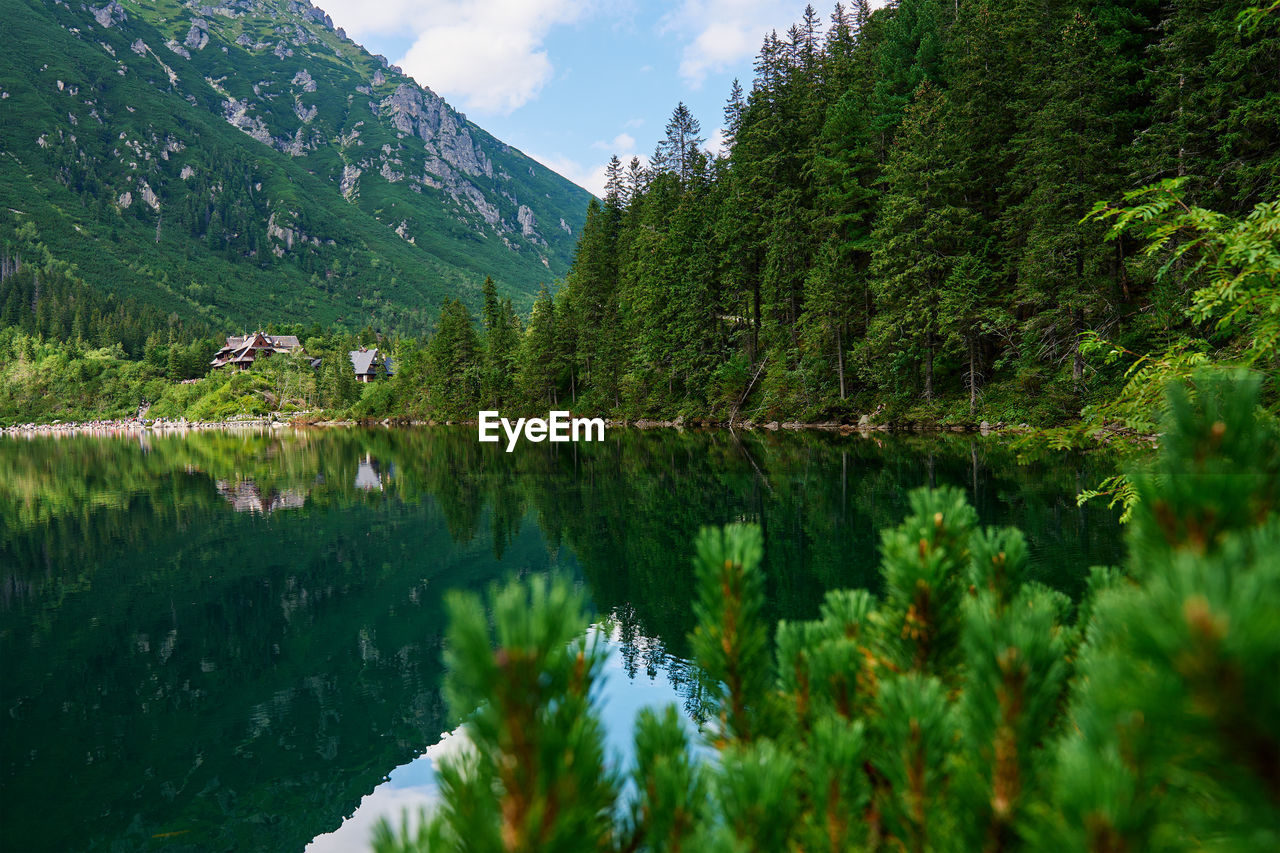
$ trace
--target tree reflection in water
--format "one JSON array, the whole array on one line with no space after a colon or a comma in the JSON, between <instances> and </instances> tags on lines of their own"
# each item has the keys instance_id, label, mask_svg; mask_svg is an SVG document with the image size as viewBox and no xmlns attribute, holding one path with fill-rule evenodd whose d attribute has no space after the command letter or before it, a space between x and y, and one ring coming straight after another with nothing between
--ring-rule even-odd
<instances>
[{"instance_id":1,"label":"tree reflection in water","mask_svg":"<svg viewBox=\"0 0 1280 853\"><path fill-rule=\"evenodd\" d=\"M697 676L687 668L691 539L702 524L757 520L766 533L771 617L810 617L828 587L874 585L878 530L902 518L907 490L928 481L964 486L986 524L1016 524L1029 534L1038 579L1076 596L1088 566L1116 560L1120 536L1110 512L1075 505L1074 494L1107 473L1107 460L1054 455L1020 467L996 439L883 437L612 430L603 444L521 444L513 454L476 441L473 429L204 432L137 439L0 440L0 693L7 719L0 741L0 820L12 850L65 850L107 846L177 849L296 849L339 826L394 768L410 763L452 726L439 695L445 589L477 588L505 575L561 570L587 586L598 613L612 620L619 676L698 709Z\"/></svg>"}]
</instances>

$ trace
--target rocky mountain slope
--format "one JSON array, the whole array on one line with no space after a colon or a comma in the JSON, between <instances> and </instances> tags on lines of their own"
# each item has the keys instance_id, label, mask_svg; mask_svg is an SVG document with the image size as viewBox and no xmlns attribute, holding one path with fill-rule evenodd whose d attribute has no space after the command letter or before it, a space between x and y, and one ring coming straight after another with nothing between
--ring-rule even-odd
<instances>
[{"instance_id":1,"label":"rocky mountain slope","mask_svg":"<svg viewBox=\"0 0 1280 853\"><path fill-rule=\"evenodd\" d=\"M65 261L94 286L148 300L180 315L243 323L303 320L415 330L429 326L442 299L455 294L474 305L485 274L524 307L540 285L566 271L589 194L487 133L430 91L347 38L320 9L296 0L229 0L224 3L0 0L7 45L0 57L0 242L12 254Z\"/></svg>"}]
</instances>

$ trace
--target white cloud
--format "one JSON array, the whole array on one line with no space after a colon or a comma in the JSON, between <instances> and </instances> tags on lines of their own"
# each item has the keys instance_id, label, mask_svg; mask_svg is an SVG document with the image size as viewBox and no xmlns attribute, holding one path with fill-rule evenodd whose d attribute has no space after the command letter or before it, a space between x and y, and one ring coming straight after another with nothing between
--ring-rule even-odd
<instances>
[{"instance_id":1,"label":"white cloud","mask_svg":"<svg viewBox=\"0 0 1280 853\"><path fill-rule=\"evenodd\" d=\"M624 151L633 151L636 146L636 141L634 137L624 132L619 134L612 141L597 141L592 144L592 148L605 151L612 153L611 154Z\"/></svg>"},{"instance_id":2,"label":"white cloud","mask_svg":"<svg viewBox=\"0 0 1280 853\"><path fill-rule=\"evenodd\" d=\"M456 101L463 110L485 114L508 113L534 99L556 71L543 43L553 28L577 22L589 13L595 0L490 0L484 3L448 0L326 0L324 7L356 40L374 35L410 35L414 43L397 63L420 83Z\"/></svg>"},{"instance_id":3,"label":"white cloud","mask_svg":"<svg viewBox=\"0 0 1280 853\"><path fill-rule=\"evenodd\" d=\"M775 0L682 0L677 8L663 17L659 25L659 33L673 34L685 41L678 72L689 86L699 89L709 74L725 71L757 55L765 37L773 29L781 34L802 18L805 2L792 1L780 3ZM872 9L885 5L886 0L871 0ZM824 13L823 26L829 22Z\"/></svg>"},{"instance_id":4,"label":"white cloud","mask_svg":"<svg viewBox=\"0 0 1280 853\"><path fill-rule=\"evenodd\" d=\"M605 179L605 166L584 165L579 161L561 154L543 155L526 151L530 157L581 187L598 196L602 196Z\"/></svg>"},{"instance_id":5,"label":"white cloud","mask_svg":"<svg viewBox=\"0 0 1280 853\"><path fill-rule=\"evenodd\" d=\"M727 138L727 133L726 129L722 127L718 127L712 132L707 140L704 144L704 150L714 156L727 153L725 150Z\"/></svg>"},{"instance_id":6,"label":"white cloud","mask_svg":"<svg viewBox=\"0 0 1280 853\"><path fill-rule=\"evenodd\" d=\"M529 156L600 198L604 196L608 165L608 160L587 164L563 155L544 156L529 152ZM648 157L638 153L632 148L615 148L610 151L610 156L616 153L625 170L633 157L638 157L642 164L648 165ZM618 138L627 137L627 134L620 134ZM592 147L597 148L601 143L595 143Z\"/></svg>"},{"instance_id":7,"label":"white cloud","mask_svg":"<svg viewBox=\"0 0 1280 853\"><path fill-rule=\"evenodd\" d=\"M645 121L643 118L631 118L624 123L624 128L629 129L633 129L638 128L644 125Z\"/></svg>"}]
</instances>

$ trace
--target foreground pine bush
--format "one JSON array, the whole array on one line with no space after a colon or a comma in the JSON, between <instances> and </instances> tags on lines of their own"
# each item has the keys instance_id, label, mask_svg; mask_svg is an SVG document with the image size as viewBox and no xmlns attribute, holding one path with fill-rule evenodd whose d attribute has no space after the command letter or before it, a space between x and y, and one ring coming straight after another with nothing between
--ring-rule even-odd
<instances>
[{"instance_id":1,"label":"foreground pine bush","mask_svg":"<svg viewBox=\"0 0 1280 853\"><path fill-rule=\"evenodd\" d=\"M1094 568L1085 600L1076 604L1025 577L1028 549L1018 530L983 530L959 490L916 491L906 520L882 535L884 598L861 591L831 591L815 621L779 623L771 641L763 617L762 534L749 524L704 531L695 544L697 626L691 643L714 702L708 730L719 759L698 762L676 709L642 712L636 724L636 763L629 783L608 770L595 700L604 651L587 635L583 600L565 584L537 579L491 592L487 611L473 595L451 599L449 697L474 747L440 767L442 804L413 831L379 827L377 850L557 851L562 850L743 851L1280 850L1280 464L1273 424L1259 416L1257 380L1203 378L1193 395L1173 389L1160 456L1132 479L1140 498L1131 525L1129 563L1124 569Z\"/></svg>"}]
</instances>

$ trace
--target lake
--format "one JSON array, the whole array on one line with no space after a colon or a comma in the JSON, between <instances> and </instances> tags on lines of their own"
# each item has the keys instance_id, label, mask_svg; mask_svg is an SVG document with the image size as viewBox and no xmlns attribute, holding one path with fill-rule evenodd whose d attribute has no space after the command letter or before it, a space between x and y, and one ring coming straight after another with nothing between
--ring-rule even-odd
<instances>
[{"instance_id":1,"label":"lake","mask_svg":"<svg viewBox=\"0 0 1280 853\"><path fill-rule=\"evenodd\" d=\"M612 746L622 756L636 708L671 701L697 707L697 680L686 660L691 619L691 540L700 526L749 519L765 529L770 617L813 618L825 589L878 586L878 530L902 520L908 490L929 483L963 487L985 524L1020 526L1030 539L1034 577L1077 598L1090 565L1119 563L1123 541L1114 513L1099 505L1076 506L1075 495L1111 472L1108 459L1055 453L1022 462L1000 437L859 435L611 430L602 444L520 444L514 453L476 441L475 428L235 431L118 438L0 439L0 821L5 850L326 850L359 848L377 814L430 801L432 752L454 725L440 695L445 590L475 589L512 575L559 571L583 585L598 619L609 617L613 655L602 701Z\"/></svg>"}]
</instances>

